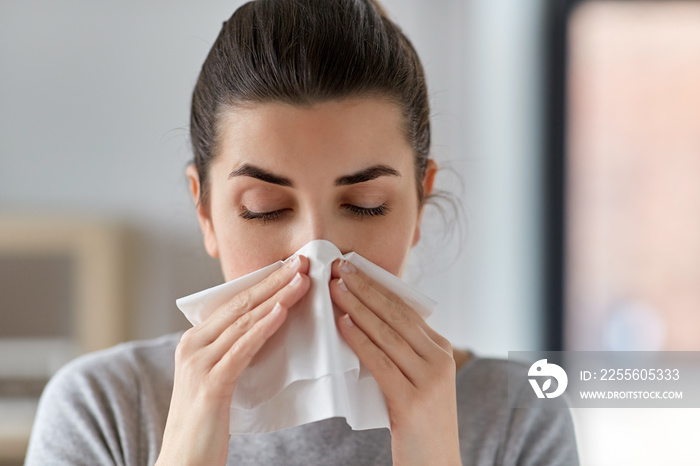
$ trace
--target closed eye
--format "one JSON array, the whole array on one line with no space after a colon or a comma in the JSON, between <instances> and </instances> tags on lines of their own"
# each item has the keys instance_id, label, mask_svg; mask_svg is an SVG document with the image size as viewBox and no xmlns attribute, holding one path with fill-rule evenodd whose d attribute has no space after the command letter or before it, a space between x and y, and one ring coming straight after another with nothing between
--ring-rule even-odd
<instances>
[{"instance_id":1,"label":"closed eye","mask_svg":"<svg viewBox=\"0 0 700 466\"><path fill-rule=\"evenodd\" d=\"M251 211L244 207L243 206L242 212L238 215L242 218L248 220L258 220L264 223L277 220L283 217L290 209L283 209L267 212L257 212Z\"/></svg>"},{"instance_id":2,"label":"closed eye","mask_svg":"<svg viewBox=\"0 0 700 466\"><path fill-rule=\"evenodd\" d=\"M246 220L257 220L265 223L278 220L284 217L292 209L283 209L266 212L255 212L243 207L239 216ZM367 208L349 204L343 204L343 207L351 214L359 218L373 217L386 215L390 210L386 204L382 204L376 207Z\"/></svg>"},{"instance_id":3,"label":"closed eye","mask_svg":"<svg viewBox=\"0 0 700 466\"><path fill-rule=\"evenodd\" d=\"M356 216L360 218L368 217L372 217L386 215L390 210L386 204L382 204L376 207L368 208L361 207L350 204L344 204L344 207L351 213Z\"/></svg>"}]
</instances>

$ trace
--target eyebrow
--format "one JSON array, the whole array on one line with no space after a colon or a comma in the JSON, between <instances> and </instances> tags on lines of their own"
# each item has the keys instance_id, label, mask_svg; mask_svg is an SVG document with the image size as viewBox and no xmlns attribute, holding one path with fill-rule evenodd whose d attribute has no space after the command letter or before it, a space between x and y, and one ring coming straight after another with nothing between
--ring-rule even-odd
<instances>
[{"instance_id":1,"label":"eyebrow","mask_svg":"<svg viewBox=\"0 0 700 466\"><path fill-rule=\"evenodd\" d=\"M357 172L337 178L334 184L336 186L344 186L351 185L373 180L382 176L401 176L398 171L385 165L376 165ZM258 167L248 164L244 164L229 174L228 179L240 176L247 176L269 183L287 187L293 187L292 181L288 178L277 175Z\"/></svg>"},{"instance_id":2,"label":"eyebrow","mask_svg":"<svg viewBox=\"0 0 700 466\"><path fill-rule=\"evenodd\" d=\"M396 170L385 165L375 165L352 174L340 177L334 182L335 186L345 186L373 180L382 176L394 176L401 177L400 173Z\"/></svg>"},{"instance_id":3,"label":"eyebrow","mask_svg":"<svg viewBox=\"0 0 700 466\"><path fill-rule=\"evenodd\" d=\"M248 176L269 183L287 187L294 186L290 179L276 175L258 167L249 164L245 164L240 167L229 174L229 179L238 176Z\"/></svg>"}]
</instances>

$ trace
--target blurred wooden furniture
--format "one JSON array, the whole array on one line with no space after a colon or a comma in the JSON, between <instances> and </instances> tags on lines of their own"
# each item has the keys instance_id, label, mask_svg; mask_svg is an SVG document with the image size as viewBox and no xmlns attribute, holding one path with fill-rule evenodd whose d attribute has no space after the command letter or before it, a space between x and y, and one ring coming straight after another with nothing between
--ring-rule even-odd
<instances>
[{"instance_id":1,"label":"blurred wooden furniture","mask_svg":"<svg viewBox=\"0 0 700 466\"><path fill-rule=\"evenodd\" d=\"M0 414L0 463L16 461L21 462L24 457L39 394L46 380L62 365L75 356L114 345L126 338L126 315L124 301L124 243L121 229L114 225L81 219L9 217L0 217Z\"/></svg>"}]
</instances>

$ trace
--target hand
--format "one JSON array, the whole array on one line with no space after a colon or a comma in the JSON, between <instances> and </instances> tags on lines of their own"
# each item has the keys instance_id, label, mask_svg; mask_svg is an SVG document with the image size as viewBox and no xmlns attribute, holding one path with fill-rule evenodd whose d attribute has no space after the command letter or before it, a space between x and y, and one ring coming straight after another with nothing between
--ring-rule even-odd
<instances>
[{"instance_id":1,"label":"hand","mask_svg":"<svg viewBox=\"0 0 700 466\"><path fill-rule=\"evenodd\" d=\"M456 404L456 367L450 343L427 325L422 317L395 295L371 279L347 261L338 261L333 264L332 280L330 286L333 301L345 315L339 318L338 327L345 340L372 374L383 392L389 412L392 440L392 456L395 465L461 465Z\"/></svg>"},{"instance_id":2,"label":"hand","mask_svg":"<svg viewBox=\"0 0 700 466\"><path fill-rule=\"evenodd\" d=\"M269 337L273 335L286 319L288 309L309 290L310 280L307 274L309 265L308 258L299 255L299 260L293 260L259 283L240 293L213 313L208 319L184 333L175 353L175 371L173 392L160 455L156 464L225 465L228 456L230 405L237 379Z\"/></svg>"}]
</instances>

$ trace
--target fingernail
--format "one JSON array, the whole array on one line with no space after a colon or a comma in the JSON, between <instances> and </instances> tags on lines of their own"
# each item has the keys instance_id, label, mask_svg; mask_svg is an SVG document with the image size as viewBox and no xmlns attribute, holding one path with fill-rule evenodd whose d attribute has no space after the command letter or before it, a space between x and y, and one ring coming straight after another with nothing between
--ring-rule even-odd
<instances>
[{"instance_id":1,"label":"fingernail","mask_svg":"<svg viewBox=\"0 0 700 466\"><path fill-rule=\"evenodd\" d=\"M290 286L294 286L299 285L302 279L301 275L297 272L294 277L290 283Z\"/></svg>"},{"instance_id":2,"label":"fingernail","mask_svg":"<svg viewBox=\"0 0 700 466\"><path fill-rule=\"evenodd\" d=\"M298 255L296 255L289 261L288 266L291 268L297 268L300 262L300 259Z\"/></svg>"},{"instance_id":3,"label":"fingernail","mask_svg":"<svg viewBox=\"0 0 700 466\"><path fill-rule=\"evenodd\" d=\"M274 306L271 312L271 314L279 314L281 311L281 306L279 302L277 302Z\"/></svg>"},{"instance_id":4,"label":"fingernail","mask_svg":"<svg viewBox=\"0 0 700 466\"><path fill-rule=\"evenodd\" d=\"M348 313L343 318L345 324L349 327L354 327L354 323Z\"/></svg>"},{"instance_id":5,"label":"fingernail","mask_svg":"<svg viewBox=\"0 0 700 466\"><path fill-rule=\"evenodd\" d=\"M342 260L339 266L340 270L346 273L353 273L357 271L356 267L348 261L346 260Z\"/></svg>"},{"instance_id":6,"label":"fingernail","mask_svg":"<svg viewBox=\"0 0 700 466\"><path fill-rule=\"evenodd\" d=\"M346 291L348 290L345 283L344 282L342 278L340 278L337 283L340 289L344 291Z\"/></svg>"}]
</instances>

